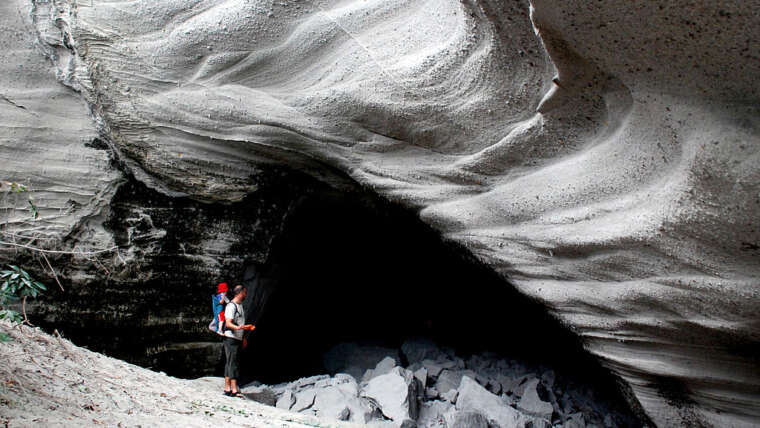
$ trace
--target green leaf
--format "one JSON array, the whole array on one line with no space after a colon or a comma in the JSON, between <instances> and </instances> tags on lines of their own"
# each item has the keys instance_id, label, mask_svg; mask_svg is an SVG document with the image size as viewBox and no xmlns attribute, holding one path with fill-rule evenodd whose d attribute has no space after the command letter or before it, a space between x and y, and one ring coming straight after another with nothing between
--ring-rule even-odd
<instances>
[{"instance_id":1,"label":"green leaf","mask_svg":"<svg viewBox=\"0 0 760 428\"><path fill-rule=\"evenodd\" d=\"M5 309L6 310L0 310L0 319L3 319L8 320L15 323L19 322L23 319L22 318L20 314L14 311Z\"/></svg>"},{"instance_id":2,"label":"green leaf","mask_svg":"<svg viewBox=\"0 0 760 428\"><path fill-rule=\"evenodd\" d=\"M39 282L35 282L36 287L37 287L42 290L46 290L46 286L43 284Z\"/></svg>"},{"instance_id":3,"label":"green leaf","mask_svg":"<svg viewBox=\"0 0 760 428\"><path fill-rule=\"evenodd\" d=\"M39 217L39 214L37 206L33 203L31 199L29 199L28 202L30 206L30 208L29 208L33 218L36 219Z\"/></svg>"},{"instance_id":4,"label":"green leaf","mask_svg":"<svg viewBox=\"0 0 760 428\"><path fill-rule=\"evenodd\" d=\"M20 268L18 266L14 265L8 265L10 268L16 271L20 270Z\"/></svg>"},{"instance_id":5,"label":"green leaf","mask_svg":"<svg viewBox=\"0 0 760 428\"><path fill-rule=\"evenodd\" d=\"M0 333L0 342L8 342L12 340L10 336L5 333L1 332Z\"/></svg>"},{"instance_id":6,"label":"green leaf","mask_svg":"<svg viewBox=\"0 0 760 428\"><path fill-rule=\"evenodd\" d=\"M17 273L13 273L15 274L12 274L10 279L13 280L17 279L20 275Z\"/></svg>"}]
</instances>

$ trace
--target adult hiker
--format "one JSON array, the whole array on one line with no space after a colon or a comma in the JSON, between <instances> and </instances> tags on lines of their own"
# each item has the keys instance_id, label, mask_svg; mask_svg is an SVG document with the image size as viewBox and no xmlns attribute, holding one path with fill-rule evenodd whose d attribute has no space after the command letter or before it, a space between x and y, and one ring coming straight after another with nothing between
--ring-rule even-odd
<instances>
[{"instance_id":1,"label":"adult hiker","mask_svg":"<svg viewBox=\"0 0 760 428\"><path fill-rule=\"evenodd\" d=\"M245 314L242 304L247 295L247 291L245 287L241 285L237 285L233 288L232 295L232 299L227 305L225 309L225 319L224 346L226 357L226 361L224 374L225 378L225 395L239 397L243 397L239 390L238 381L240 374L240 352L243 345L245 330L251 331L255 328L252 324L245 325Z\"/></svg>"}]
</instances>

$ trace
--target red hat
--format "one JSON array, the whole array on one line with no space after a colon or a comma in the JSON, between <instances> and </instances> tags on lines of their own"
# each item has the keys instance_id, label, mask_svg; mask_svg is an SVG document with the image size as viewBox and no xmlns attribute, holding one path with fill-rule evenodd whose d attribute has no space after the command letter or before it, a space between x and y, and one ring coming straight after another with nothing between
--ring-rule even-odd
<instances>
[{"instance_id":1,"label":"red hat","mask_svg":"<svg viewBox=\"0 0 760 428\"><path fill-rule=\"evenodd\" d=\"M221 282L223 283L219 283L218 286L217 293L226 293L228 290L228 284L225 282Z\"/></svg>"}]
</instances>

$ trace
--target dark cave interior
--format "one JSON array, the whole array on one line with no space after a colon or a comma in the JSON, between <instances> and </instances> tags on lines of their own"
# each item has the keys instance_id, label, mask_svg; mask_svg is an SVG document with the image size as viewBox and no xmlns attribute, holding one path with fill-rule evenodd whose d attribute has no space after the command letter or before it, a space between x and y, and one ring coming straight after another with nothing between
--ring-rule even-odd
<instances>
[{"instance_id":1,"label":"dark cave interior","mask_svg":"<svg viewBox=\"0 0 760 428\"><path fill-rule=\"evenodd\" d=\"M538 303L520 294L502 278L454 244L442 240L440 235L424 224L413 214L392 204L372 198L355 200L328 190L303 199L286 221L283 234L274 242L270 258L264 266L249 266L245 282L250 294L246 302L248 321L257 325L244 354L243 382L256 380L268 384L290 381L307 376L327 373L322 360L324 353L338 343L355 342L398 349L407 338L423 337L453 349L461 356L487 351L533 364L550 366L559 372L583 377L585 381L607 394L620 397L612 376L584 350L579 340L556 320Z\"/></svg>"}]
</instances>

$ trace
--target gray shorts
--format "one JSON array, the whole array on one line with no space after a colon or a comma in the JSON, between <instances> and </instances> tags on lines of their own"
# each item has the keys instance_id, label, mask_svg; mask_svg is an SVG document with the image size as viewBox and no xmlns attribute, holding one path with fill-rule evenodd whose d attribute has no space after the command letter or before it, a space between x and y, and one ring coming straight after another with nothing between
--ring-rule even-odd
<instances>
[{"instance_id":1,"label":"gray shorts","mask_svg":"<svg viewBox=\"0 0 760 428\"><path fill-rule=\"evenodd\" d=\"M242 342L243 341L228 337L224 337L224 346L226 358L225 370L224 371L224 376L233 379L238 379L240 375L240 353L242 346Z\"/></svg>"}]
</instances>

